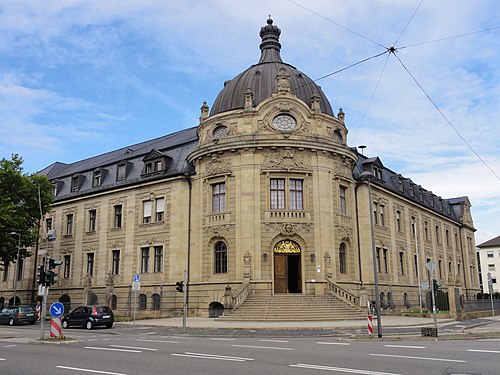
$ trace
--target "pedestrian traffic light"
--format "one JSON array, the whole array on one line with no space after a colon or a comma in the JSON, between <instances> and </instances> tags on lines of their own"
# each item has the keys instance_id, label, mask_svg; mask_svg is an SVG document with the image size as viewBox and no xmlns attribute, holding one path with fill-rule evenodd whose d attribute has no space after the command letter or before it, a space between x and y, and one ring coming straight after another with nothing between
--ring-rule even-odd
<instances>
[{"instance_id":1,"label":"pedestrian traffic light","mask_svg":"<svg viewBox=\"0 0 500 375\"><path fill-rule=\"evenodd\" d=\"M182 293L183 293L183 281L180 281L176 282L176 291Z\"/></svg>"},{"instance_id":2,"label":"pedestrian traffic light","mask_svg":"<svg viewBox=\"0 0 500 375\"><path fill-rule=\"evenodd\" d=\"M45 285L45 273L44 266L42 265L38 267L37 282L38 285Z\"/></svg>"}]
</instances>

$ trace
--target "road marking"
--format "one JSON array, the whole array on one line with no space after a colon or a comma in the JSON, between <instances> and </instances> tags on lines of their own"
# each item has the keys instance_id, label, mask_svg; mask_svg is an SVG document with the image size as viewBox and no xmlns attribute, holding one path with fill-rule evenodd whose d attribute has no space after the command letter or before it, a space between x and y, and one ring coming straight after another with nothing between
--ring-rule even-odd
<instances>
[{"instance_id":1,"label":"road marking","mask_svg":"<svg viewBox=\"0 0 500 375\"><path fill-rule=\"evenodd\" d=\"M110 345L111 347L115 347L129 349L143 350L152 351L158 351L158 349L153 348L135 347L130 346L114 345Z\"/></svg>"},{"instance_id":2,"label":"road marking","mask_svg":"<svg viewBox=\"0 0 500 375\"><path fill-rule=\"evenodd\" d=\"M141 339L137 339L133 341L143 342L147 342L164 343L171 343L176 344L180 342L178 341L160 340L153 340Z\"/></svg>"},{"instance_id":3,"label":"road marking","mask_svg":"<svg viewBox=\"0 0 500 375\"><path fill-rule=\"evenodd\" d=\"M262 349L281 350L289 350L293 351L294 350L293 348L275 347L260 346L242 345L233 344L232 346L235 347L249 348Z\"/></svg>"},{"instance_id":4,"label":"road marking","mask_svg":"<svg viewBox=\"0 0 500 375\"><path fill-rule=\"evenodd\" d=\"M406 345L408 346L402 345L384 345L385 347L398 348L402 348L419 349L424 349L427 347L423 346L416 346Z\"/></svg>"},{"instance_id":5,"label":"road marking","mask_svg":"<svg viewBox=\"0 0 500 375\"><path fill-rule=\"evenodd\" d=\"M189 339L189 337L185 337L173 336L160 336L158 337L164 338L179 339Z\"/></svg>"},{"instance_id":6,"label":"road marking","mask_svg":"<svg viewBox=\"0 0 500 375\"><path fill-rule=\"evenodd\" d=\"M262 339L258 341L265 342L270 342L283 343L287 343L290 341L284 340L280 340L266 339Z\"/></svg>"},{"instance_id":7,"label":"road marking","mask_svg":"<svg viewBox=\"0 0 500 375\"><path fill-rule=\"evenodd\" d=\"M12 345L6 345L2 346L5 348L13 347L17 346L14 344L10 344Z\"/></svg>"},{"instance_id":8,"label":"road marking","mask_svg":"<svg viewBox=\"0 0 500 375\"><path fill-rule=\"evenodd\" d=\"M342 345L346 346L350 345L350 343L336 342L316 342L316 344L325 345Z\"/></svg>"},{"instance_id":9,"label":"road marking","mask_svg":"<svg viewBox=\"0 0 500 375\"><path fill-rule=\"evenodd\" d=\"M490 350L471 349L466 350L470 352L474 352L491 353L498 353L496 354L500 353L500 351Z\"/></svg>"},{"instance_id":10,"label":"road marking","mask_svg":"<svg viewBox=\"0 0 500 375\"><path fill-rule=\"evenodd\" d=\"M99 339L88 339L87 341L91 342L94 341L99 341Z\"/></svg>"},{"instance_id":11,"label":"road marking","mask_svg":"<svg viewBox=\"0 0 500 375\"><path fill-rule=\"evenodd\" d=\"M112 351L128 352L135 353L141 353L141 351L139 350L121 349L110 348L98 347L85 347L85 349L99 350Z\"/></svg>"},{"instance_id":12,"label":"road marking","mask_svg":"<svg viewBox=\"0 0 500 375\"><path fill-rule=\"evenodd\" d=\"M210 340L219 341L234 341L237 339L233 338L209 338Z\"/></svg>"},{"instance_id":13,"label":"road marking","mask_svg":"<svg viewBox=\"0 0 500 375\"><path fill-rule=\"evenodd\" d=\"M0 358L0 361L5 361L7 359L3 358Z\"/></svg>"},{"instance_id":14,"label":"road marking","mask_svg":"<svg viewBox=\"0 0 500 375\"><path fill-rule=\"evenodd\" d=\"M106 338L102 339L102 341L111 341L111 339L109 338Z\"/></svg>"},{"instance_id":15,"label":"road marking","mask_svg":"<svg viewBox=\"0 0 500 375\"><path fill-rule=\"evenodd\" d=\"M143 333L145 335L154 335L158 333L155 331L151 332L147 332Z\"/></svg>"},{"instance_id":16,"label":"road marking","mask_svg":"<svg viewBox=\"0 0 500 375\"><path fill-rule=\"evenodd\" d=\"M58 368L70 370L81 371L95 373L113 375L126 375L128 374L104 371L88 369L72 367L62 366L55 366Z\"/></svg>"},{"instance_id":17,"label":"road marking","mask_svg":"<svg viewBox=\"0 0 500 375\"><path fill-rule=\"evenodd\" d=\"M290 365L290 367L304 368L311 369L331 371L339 372L352 373L367 375L403 375L399 374L392 373L382 372L367 370L357 369L343 368L326 366L306 364L298 364L296 365Z\"/></svg>"},{"instance_id":18,"label":"road marking","mask_svg":"<svg viewBox=\"0 0 500 375\"><path fill-rule=\"evenodd\" d=\"M250 361L254 360L253 358L241 357L237 357L211 354L201 353L185 352L184 354L174 353L170 354L173 356L188 357L192 358L209 359L219 360L232 361L244 362L245 361Z\"/></svg>"},{"instance_id":19,"label":"road marking","mask_svg":"<svg viewBox=\"0 0 500 375\"><path fill-rule=\"evenodd\" d=\"M465 363L468 362L464 360L444 359L438 358L420 357L408 356L396 355L376 354L368 354L371 356L387 357L398 358L412 359L425 360L436 361L455 362Z\"/></svg>"},{"instance_id":20,"label":"road marking","mask_svg":"<svg viewBox=\"0 0 500 375\"><path fill-rule=\"evenodd\" d=\"M477 341L485 342L498 341L500 341L500 339L481 339Z\"/></svg>"}]
</instances>

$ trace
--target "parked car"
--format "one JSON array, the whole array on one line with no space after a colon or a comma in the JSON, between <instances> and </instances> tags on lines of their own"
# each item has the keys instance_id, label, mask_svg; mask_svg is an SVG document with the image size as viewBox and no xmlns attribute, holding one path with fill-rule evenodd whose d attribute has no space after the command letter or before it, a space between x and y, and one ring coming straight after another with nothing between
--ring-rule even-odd
<instances>
[{"instance_id":1,"label":"parked car","mask_svg":"<svg viewBox=\"0 0 500 375\"><path fill-rule=\"evenodd\" d=\"M73 326L84 327L89 330L97 326L104 326L107 328L112 328L114 321L114 316L112 310L106 306L89 306L79 306L62 318L62 327L67 328Z\"/></svg>"},{"instance_id":2,"label":"parked car","mask_svg":"<svg viewBox=\"0 0 500 375\"><path fill-rule=\"evenodd\" d=\"M0 313L0 324L8 324L12 326L24 323L34 324L38 319L35 308L31 306L15 306L2 309Z\"/></svg>"}]
</instances>

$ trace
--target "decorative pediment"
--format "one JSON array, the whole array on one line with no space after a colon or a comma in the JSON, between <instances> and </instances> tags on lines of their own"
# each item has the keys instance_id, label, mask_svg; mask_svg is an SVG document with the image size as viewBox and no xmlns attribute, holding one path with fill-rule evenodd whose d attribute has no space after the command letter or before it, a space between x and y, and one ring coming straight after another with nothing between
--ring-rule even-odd
<instances>
[{"instance_id":1,"label":"decorative pediment","mask_svg":"<svg viewBox=\"0 0 500 375\"><path fill-rule=\"evenodd\" d=\"M230 162L226 159L222 159L217 156L213 155L215 156L212 156L211 160L207 162L205 176L225 174L231 174L232 172L231 166Z\"/></svg>"},{"instance_id":2,"label":"decorative pediment","mask_svg":"<svg viewBox=\"0 0 500 375\"><path fill-rule=\"evenodd\" d=\"M153 160L164 157L165 155L159 151L154 149L152 149L142 160L143 162Z\"/></svg>"}]
</instances>

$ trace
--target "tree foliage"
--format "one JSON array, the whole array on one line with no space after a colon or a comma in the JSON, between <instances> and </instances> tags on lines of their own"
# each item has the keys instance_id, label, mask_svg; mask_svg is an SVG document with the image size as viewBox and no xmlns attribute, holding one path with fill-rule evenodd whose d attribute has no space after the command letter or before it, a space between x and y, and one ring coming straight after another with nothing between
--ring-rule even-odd
<instances>
[{"instance_id":1,"label":"tree foliage","mask_svg":"<svg viewBox=\"0 0 500 375\"><path fill-rule=\"evenodd\" d=\"M0 258L5 266L17 258L17 248L19 237L10 233L15 232L20 234L21 246L20 257L24 258L31 254L25 248L34 246L38 238L40 218L49 211L53 200L53 186L45 176L34 174L24 174L22 166L23 160L19 155L13 154L11 160L3 158L0 162Z\"/></svg>"}]
</instances>

